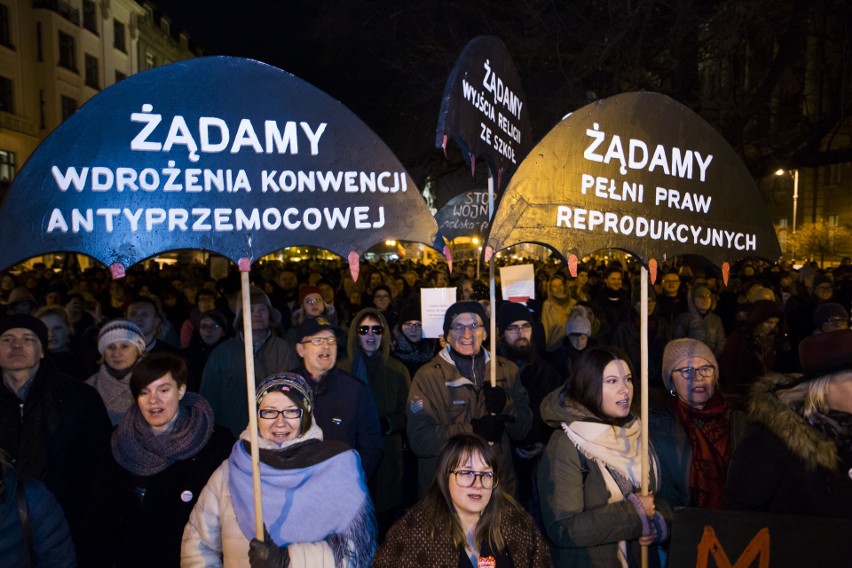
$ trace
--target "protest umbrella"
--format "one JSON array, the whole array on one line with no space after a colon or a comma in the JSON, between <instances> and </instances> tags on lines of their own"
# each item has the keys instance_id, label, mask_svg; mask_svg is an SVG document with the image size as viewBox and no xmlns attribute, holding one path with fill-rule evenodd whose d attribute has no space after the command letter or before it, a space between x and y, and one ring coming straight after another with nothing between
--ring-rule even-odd
<instances>
[{"instance_id":1,"label":"protest umbrella","mask_svg":"<svg viewBox=\"0 0 852 568\"><path fill-rule=\"evenodd\" d=\"M525 241L547 245L568 262L572 276L576 277L578 259L599 249L621 249L639 258L643 265L641 269L641 374L643 466L642 490L646 493L648 484L647 439L647 265L655 281L658 259L665 260L669 255L698 254L720 267L726 284L732 262L744 257L762 257L775 262L782 252L753 178L725 139L694 112L664 95L653 93L625 93L592 103L562 119L528 155L510 181L492 222L485 250L486 259L503 249Z\"/></svg>"},{"instance_id":2,"label":"protest umbrella","mask_svg":"<svg viewBox=\"0 0 852 568\"><path fill-rule=\"evenodd\" d=\"M293 75L257 61L228 57L208 57L179 62L132 76L99 93L41 143L14 181L0 212L0 268L40 254L59 251L84 253L110 267L114 279L122 277L126 267L158 253L180 249L200 249L221 254L238 264L242 278L242 311L249 314L249 272L252 262L280 248L301 245L319 246L348 259L353 278L357 280L360 255L373 245L392 237L421 242L447 253L432 216L416 185L391 151L362 121L336 100ZM258 538L263 539L257 443L257 421L253 400L255 385L250 318L244 318L246 368Z\"/></svg>"},{"instance_id":3,"label":"protest umbrella","mask_svg":"<svg viewBox=\"0 0 852 568\"><path fill-rule=\"evenodd\" d=\"M498 38L491 36L479 36L469 42L460 55L447 81L443 95L436 133L436 145L446 153L448 140L453 139L461 148L463 157L473 173L477 157L483 158L489 167L488 190L488 219L493 218L495 198L495 177L497 191L501 188L502 183L511 176L531 146L531 129L520 78L504 43ZM493 262L489 262L490 302L492 312L490 322L491 351L496 357L495 268ZM453 215L449 221L467 224L470 220L456 214L457 209L451 209L449 213L444 213L441 223L446 225L446 217ZM496 387L496 365L491 366L491 384Z\"/></svg>"}]
</instances>

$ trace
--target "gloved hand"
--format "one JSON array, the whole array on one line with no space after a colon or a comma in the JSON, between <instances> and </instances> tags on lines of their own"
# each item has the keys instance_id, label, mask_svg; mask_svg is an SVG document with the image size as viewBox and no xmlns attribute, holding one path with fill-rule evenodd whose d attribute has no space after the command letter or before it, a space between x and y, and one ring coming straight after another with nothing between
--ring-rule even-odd
<instances>
[{"instance_id":1,"label":"gloved hand","mask_svg":"<svg viewBox=\"0 0 852 568\"><path fill-rule=\"evenodd\" d=\"M278 547L272 540L264 523L264 541L262 542L253 537L250 542L249 559L251 568L286 568L290 565L289 558L288 547Z\"/></svg>"},{"instance_id":2,"label":"gloved hand","mask_svg":"<svg viewBox=\"0 0 852 568\"><path fill-rule=\"evenodd\" d=\"M490 382L486 382L482 390L482 394L484 395L486 408L490 414L500 414L505 407L508 399L505 389L501 387L492 387Z\"/></svg>"},{"instance_id":3,"label":"gloved hand","mask_svg":"<svg viewBox=\"0 0 852 568\"><path fill-rule=\"evenodd\" d=\"M474 433L482 437L487 441L495 443L500 443L502 439L504 427L504 420L500 415L490 414L477 419L471 420L471 425Z\"/></svg>"}]
</instances>

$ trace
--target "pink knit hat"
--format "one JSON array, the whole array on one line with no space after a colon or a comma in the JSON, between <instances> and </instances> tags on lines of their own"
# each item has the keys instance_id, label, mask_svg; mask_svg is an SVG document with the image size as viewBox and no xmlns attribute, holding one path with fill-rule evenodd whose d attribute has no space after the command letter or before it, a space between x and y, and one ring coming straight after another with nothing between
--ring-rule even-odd
<instances>
[{"instance_id":1,"label":"pink knit hat","mask_svg":"<svg viewBox=\"0 0 852 568\"><path fill-rule=\"evenodd\" d=\"M719 373L719 367L716 359L713 353L707 345L700 341L688 338L681 338L668 342L664 350L662 366L662 377L667 389L674 389L671 376L674 369L678 368L682 362L691 357L698 357L707 360L715 369L715 375L718 379Z\"/></svg>"}]
</instances>

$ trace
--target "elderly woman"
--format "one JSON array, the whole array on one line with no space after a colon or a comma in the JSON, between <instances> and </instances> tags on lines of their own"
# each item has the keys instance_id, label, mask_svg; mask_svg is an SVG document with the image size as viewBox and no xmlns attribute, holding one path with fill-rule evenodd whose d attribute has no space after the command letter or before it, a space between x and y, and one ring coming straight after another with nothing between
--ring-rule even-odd
<instances>
[{"instance_id":1,"label":"elderly woman","mask_svg":"<svg viewBox=\"0 0 852 568\"><path fill-rule=\"evenodd\" d=\"M641 485L641 424L631 411L633 395L632 372L625 354L613 348L593 348L586 351L578 361L571 381L546 397L541 406L542 418L557 430L552 434L539 465L538 482L544 525L552 544L552 556L557 567L591 566L614 567L639 565L640 545L653 545L649 556L651 567L661 564L656 545L666 540L669 531L668 522L657 508L669 514L668 504L652 494L642 495L638 492ZM651 450L650 488L655 492L659 485L659 472L654 454Z\"/></svg>"},{"instance_id":2,"label":"elderly woman","mask_svg":"<svg viewBox=\"0 0 852 568\"><path fill-rule=\"evenodd\" d=\"M368 566L375 547L375 530L371 504L357 453L343 443L323 440L322 432L313 418L314 394L304 378L294 373L282 373L267 377L256 390L258 421L263 520L269 534L265 541L256 541L249 431L243 432L228 458L213 474L201 494L184 531L181 558L182 567L267 567L290 566L294 568L328 566L355 568Z\"/></svg>"},{"instance_id":3,"label":"elderly woman","mask_svg":"<svg viewBox=\"0 0 852 568\"><path fill-rule=\"evenodd\" d=\"M551 566L547 545L531 517L505 492L495 471L498 455L493 446L478 436L471 434L459 434L449 439L439 453L435 479L427 495L391 528L387 538L375 555L372 568L412 568L445 566L449 567L478 566L526 568L542 568Z\"/></svg>"},{"instance_id":4,"label":"elderly woman","mask_svg":"<svg viewBox=\"0 0 852 568\"><path fill-rule=\"evenodd\" d=\"M127 410L135 403L131 393L130 382L133 369L136 364L145 354L146 342L142 331L133 321L122 319L115 319L110 321L100 330L97 342L98 350L102 357L99 370L85 381L94 387L102 398L107 409L112 425L116 426L123 418Z\"/></svg>"},{"instance_id":5,"label":"elderly woman","mask_svg":"<svg viewBox=\"0 0 852 568\"><path fill-rule=\"evenodd\" d=\"M661 485L658 495L672 506L683 506L717 508L722 504L726 474L732 453L745 427L745 413L729 409L719 388L719 366L711 349L703 343L694 339L682 338L667 343L663 357L663 379L670 395L667 407L652 412L649 418L649 429L651 440L660 462Z\"/></svg>"},{"instance_id":6,"label":"elderly woman","mask_svg":"<svg viewBox=\"0 0 852 568\"><path fill-rule=\"evenodd\" d=\"M731 461L726 488L726 503L731 507L745 510L828 517L852 518L852 330L840 330L808 337L799 344L799 352L803 374L794 376L770 374L761 378L752 390L750 402L750 423Z\"/></svg>"},{"instance_id":7,"label":"elderly woman","mask_svg":"<svg viewBox=\"0 0 852 568\"><path fill-rule=\"evenodd\" d=\"M112 453L119 467L118 565L125 567L179 567L183 529L202 489L213 472L228 455L234 439L227 429L214 426L212 408L200 395L187 391L187 367L182 358L170 353L161 352L148 355L135 366L130 383L131 392L136 403L127 412L112 435Z\"/></svg>"}]
</instances>

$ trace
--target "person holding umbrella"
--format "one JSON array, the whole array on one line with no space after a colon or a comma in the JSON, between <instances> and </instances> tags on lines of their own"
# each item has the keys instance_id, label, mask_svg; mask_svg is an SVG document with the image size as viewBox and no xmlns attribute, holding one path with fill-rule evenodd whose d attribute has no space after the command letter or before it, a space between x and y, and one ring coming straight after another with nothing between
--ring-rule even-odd
<instances>
[{"instance_id":1,"label":"person holding umbrella","mask_svg":"<svg viewBox=\"0 0 852 568\"><path fill-rule=\"evenodd\" d=\"M249 430L243 431L230 456L213 474L203 490L184 530L181 553L181 567L186 568L225 566L261 568L331 566L353 568L368 567L376 545L376 533L371 503L357 453L344 443L323 439L323 433L314 420L314 393L304 378L294 373L271 374L256 389L259 438L263 520L267 534L263 542L255 538L255 516Z\"/></svg>"},{"instance_id":2,"label":"person holding umbrella","mask_svg":"<svg viewBox=\"0 0 852 568\"><path fill-rule=\"evenodd\" d=\"M552 544L552 556L557 567L639 565L639 545L655 546L665 541L669 533L670 510L666 502L653 494L641 495L638 490L641 485L641 423L631 410L633 395L633 374L626 355L613 348L591 348L579 359L571 381L546 397L541 406L543 420L557 429L551 436L540 463L537 477L544 526ZM649 485L655 491L659 484L659 471L652 451ZM651 566L659 565L659 556L653 546L649 555Z\"/></svg>"}]
</instances>

